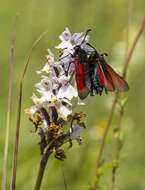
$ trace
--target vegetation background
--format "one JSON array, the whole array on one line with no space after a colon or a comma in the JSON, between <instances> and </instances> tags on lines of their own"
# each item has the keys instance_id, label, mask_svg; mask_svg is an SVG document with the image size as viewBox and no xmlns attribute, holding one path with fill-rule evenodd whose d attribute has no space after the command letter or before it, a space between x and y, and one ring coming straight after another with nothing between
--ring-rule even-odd
<instances>
[{"instance_id":1,"label":"vegetation background","mask_svg":"<svg viewBox=\"0 0 145 190\"><path fill-rule=\"evenodd\" d=\"M16 26L16 40L14 70L12 117L11 119L9 155L8 160L8 190L9 188L12 164L12 160L16 123L16 113L18 101L18 88L20 77L26 61L26 56L32 44L41 33L48 29L47 35L43 38L34 51L24 84L24 90L22 108L22 114L18 162L17 189L20 190L33 189L36 179L40 155L39 156L38 139L36 134L30 132L33 128L23 110L32 104L30 98L34 89L34 84L39 81L39 77L37 76L35 71L40 69L45 62L45 56L49 47L58 55L58 51L54 48L59 42L58 37L65 27L69 27L72 32L80 32L91 28L91 42L96 49L101 52L106 52L110 55L106 59L115 69L121 73L125 54L126 34L128 26L128 11L130 16L128 35L129 33L129 45L130 45L139 28L142 19L145 13L145 1L141 0L136 1L134 0L104 0L44 0L40 1L36 0L16 0L10 1L6 0L0 2L0 104L0 180L1 182L3 154L4 145L7 105L8 81L8 68L11 40L13 20L18 11L19 17ZM124 96L128 97L125 108L125 113L122 125L122 136L124 144L121 154L120 163L116 178L116 189L123 190L145 190L145 87L144 83L145 79L145 35L143 35L140 40L135 51L129 67L127 78L130 88L129 92ZM65 189L62 168L66 179L68 190L85 190L89 188L95 177L95 169L97 152L102 134L112 102L114 95L111 92L107 95L91 97L87 100L87 105L77 108L83 111L87 114L87 129L83 132L84 139L82 147L75 144L72 149L67 152L67 159L63 162L57 160L52 156L48 163L42 185L42 189L61 190ZM118 110L116 110L111 129L108 137L104 155L103 157L106 164L103 170L101 181L101 190L108 190L111 186L111 164L114 159L115 153L115 140L112 129L118 124Z\"/></svg>"}]
</instances>

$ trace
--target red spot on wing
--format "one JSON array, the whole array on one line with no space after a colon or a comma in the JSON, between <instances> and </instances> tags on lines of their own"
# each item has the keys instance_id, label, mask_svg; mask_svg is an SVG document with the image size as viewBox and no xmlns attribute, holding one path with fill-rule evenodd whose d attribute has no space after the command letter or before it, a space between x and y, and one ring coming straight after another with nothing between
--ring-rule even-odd
<instances>
[{"instance_id":1,"label":"red spot on wing","mask_svg":"<svg viewBox=\"0 0 145 190\"><path fill-rule=\"evenodd\" d=\"M115 91L115 90L120 92L123 91L127 91L129 87L128 86L127 82L118 74L111 68L112 67L107 64L108 63L103 64L103 68L101 64L102 63L98 63L98 68L97 72L100 84L101 85L105 87L108 91Z\"/></svg>"},{"instance_id":2,"label":"red spot on wing","mask_svg":"<svg viewBox=\"0 0 145 190\"><path fill-rule=\"evenodd\" d=\"M81 60L77 59L75 61L75 73L76 79L78 90L83 90L83 88L85 88L84 72L84 65L80 63L80 61Z\"/></svg>"},{"instance_id":3,"label":"red spot on wing","mask_svg":"<svg viewBox=\"0 0 145 190\"><path fill-rule=\"evenodd\" d=\"M76 59L74 62L75 66L75 74L77 86L78 93L80 98L82 99L86 98L89 92L88 88L86 87L85 80L85 72L84 63L83 65L80 61L80 59Z\"/></svg>"},{"instance_id":4,"label":"red spot on wing","mask_svg":"<svg viewBox=\"0 0 145 190\"><path fill-rule=\"evenodd\" d=\"M106 75L107 81L112 81L114 88L114 90L122 92L120 91L127 91L129 88L127 82L122 78L124 77L122 77L118 74L107 64L105 64L106 70L105 77Z\"/></svg>"},{"instance_id":5,"label":"red spot on wing","mask_svg":"<svg viewBox=\"0 0 145 190\"><path fill-rule=\"evenodd\" d=\"M101 85L101 86L105 86L105 80L104 82L105 78L104 73L100 65L101 64L98 64L97 73L99 81Z\"/></svg>"},{"instance_id":6,"label":"red spot on wing","mask_svg":"<svg viewBox=\"0 0 145 190\"><path fill-rule=\"evenodd\" d=\"M104 74L107 74L105 73L104 72L104 71L101 65L102 64L98 64L98 67L97 72L100 85L104 87L108 90L110 91L114 91L115 89L114 90L114 85L112 79Z\"/></svg>"}]
</instances>

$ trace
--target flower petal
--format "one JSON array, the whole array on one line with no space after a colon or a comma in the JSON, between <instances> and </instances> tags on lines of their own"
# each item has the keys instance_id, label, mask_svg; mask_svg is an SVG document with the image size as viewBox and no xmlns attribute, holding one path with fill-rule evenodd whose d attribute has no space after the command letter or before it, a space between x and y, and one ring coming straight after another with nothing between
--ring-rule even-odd
<instances>
[{"instance_id":1,"label":"flower petal","mask_svg":"<svg viewBox=\"0 0 145 190\"><path fill-rule=\"evenodd\" d=\"M70 139L74 140L72 139L78 139L80 136L84 128L77 124L75 125L73 125L71 129L70 127L69 135Z\"/></svg>"},{"instance_id":2,"label":"flower petal","mask_svg":"<svg viewBox=\"0 0 145 190\"><path fill-rule=\"evenodd\" d=\"M78 92L77 91L72 85L68 84L67 86L61 87L59 91L58 92L57 97L61 99L62 98L68 98L66 99L71 100L73 97L77 97L78 96Z\"/></svg>"},{"instance_id":3,"label":"flower petal","mask_svg":"<svg viewBox=\"0 0 145 190\"><path fill-rule=\"evenodd\" d=\"M55 47L58 49L63 49L61 50L66 49L73 49L73 46L70 41L63 41L57 46Z\"/></svg>"},{"instance_id":4,"label":"flower petal","mask_svg":"<svg viewBox=\"0 0 145 190\"><path fill-rule=\"evenodd\" d=\"M64 31L59 37L61 41L67 41L71 40L71 33L67 27L66 27Z\"/></svg>"},{"instance_id":5,"label":"flower petal","mask_svg":"<svg viewBox=\"0 0 145 190\"><path fill-rule=\"evenodd\" d=\"M65 106L61 104L57 107L57 110L60 116L61 117L65 120L66 120L68 116L73 112L70 110Z\"/></svg>"}]
</instances>

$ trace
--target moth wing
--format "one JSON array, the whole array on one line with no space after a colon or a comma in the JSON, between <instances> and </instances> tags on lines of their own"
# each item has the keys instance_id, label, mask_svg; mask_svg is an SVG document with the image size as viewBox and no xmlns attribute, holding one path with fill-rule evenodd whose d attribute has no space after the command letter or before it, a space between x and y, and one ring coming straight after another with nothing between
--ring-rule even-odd
<instances>
[{"instance_id":1,"label":"moth wing","mask_svg":"<svg viewBox=\"0 0 145 190\"><path fill-rule=\"evenodd\" d=\"M126 81L118 74L106 63L102 65L101 63L98 63L98 75L100 84L104 86L108 91L116 91L121 92L126 91L130 88L129 87Z\"/></svg>"},{"instance_id":2,"label":"moth wing","mask_svg":"<svg viewBox=\"0 0 145 190\"><path fill-rule=\"evenodd\" d=\"M88 95L89 94L89 90L86 85L85 78L85 67L83 63L81 63L79 59L76 59L75 62L75 75L77 87L79 97L81 98L79 99L85 99Z\"/></svg>"}]
</instances>

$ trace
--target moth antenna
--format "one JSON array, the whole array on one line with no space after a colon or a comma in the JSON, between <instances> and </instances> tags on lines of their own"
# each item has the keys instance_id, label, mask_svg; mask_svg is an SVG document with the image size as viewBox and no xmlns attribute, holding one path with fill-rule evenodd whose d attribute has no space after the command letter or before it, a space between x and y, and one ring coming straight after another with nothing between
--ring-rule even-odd
<instances>
[{"instance_id":1,"label":"moth antenna","mask_svg":"<svg viewBox=\"0 0 145 190\"><path fill-rule=\"evenodd\" d=\"M88 29L86 32L84 37L80 45L81 46L84 42L88 34L91 30L92 29Z\"/></svg>"},{"instance_id":2,"label":"moth antenna","mask_svg":"<svg viewBox=\"0 0 145 190\"><path fill-rule=\"evenodd\" d=\"M73 55L70 53L66 55L60 58L59 57L59 61L69 56L69 55Z\"/></svg>"},{"instance_id":3,"label":"moth antenna","mask_svg":"<svg viewBox=\"0 0 145 190\"><path fill-rule=\"evenodd\" d=\"M89 43L86 44L96 51L95 47L94 47ZM98 53L98 52L97 51L97 53Z\"/></svg>"}]
</instances>

